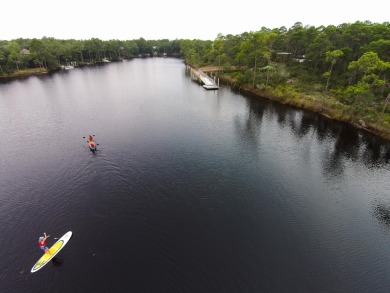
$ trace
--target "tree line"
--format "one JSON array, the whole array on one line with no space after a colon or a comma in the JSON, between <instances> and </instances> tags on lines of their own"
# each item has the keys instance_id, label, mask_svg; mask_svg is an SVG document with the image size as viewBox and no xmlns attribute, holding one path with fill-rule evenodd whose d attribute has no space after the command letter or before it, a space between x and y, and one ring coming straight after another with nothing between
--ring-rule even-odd
<instances>
[{"instance_id":1,"label":"tree line","mask_svg":"<svg viewBox=\"0 0 390 293\"><path fill-rule=\"evenodd\" d=\"M181 40L181 52L188 63L198 67L213 65L223 68L224 74L229 76L240 85L246 85L269 96L276 96L283 101L287 99L293 104L301 105L312 100L310 108L320 112L327 111L339 116L340 120L363 119L372 126L386 128L389 133L390 115L387 106L390 99L390 86L389 82L390 66L390 23L357 22L353 23L315 27L311 26L304 26L299 22L287 30L285 27L270 29L263 27L259 31L247 32L237 35L220 35L213 41ZM232 66L235 70L231 71Z\"/></svg>"},{"instance_id":2,"label":"tree line","mask_svg":"<svg viewBox=\"0 0 390 293\"><path fill-rule=\"evenodd\" d=\"M127 41L115 40L103 41L98 38L94 38L87 40L63 40L52 38L43 37L42 39L25 39L21 38L9 41L0 41L0 73L7 74L26 68L44 68L50 71L57 68L61 65L73 62L80 64L85 64L98 62L105 58L111 61L115 61L132 58L141 55L153 54L162 55L165 53L167 56L178 55L180 51L180 40L175 40L171 41L166 39L160 40L146 40L142 38L135 40L125 40Z\"/></svg>"},{"instance_id":3,"label":"tree line","mask_svg":"<svg viewBox=\"0 0 390 293\"><path fill-rule=\"evenodd\" d=\"M5 75L24 68L43 68L47 70L57 69L62 64L73 62L85 64L101 61L104 57L112 61L136 57L140 55L158 55L165 54L183 57L186 63L199 67L213 65L223 69L223 74L229 76L236 84L248 86L263 93L297 105L310 104L311 109L332 114L341 120L362 119L377 128L386 129L389 133L390 115L387 105L390 100L389 74L390 70L390 23L357 22L353 23L346 23L335 26L304 26L299 21L290 28L282 27L273 29L262 27L259 31L247 32L236 35L218 35L215 40L182 39L178 40L146 40L142 38L135 40L114 40L104 41L97 38L86 40L61 40L53 38L31 39L17 39L9 41L0 41L0 75Z\"/></svg>"}]
</instances>

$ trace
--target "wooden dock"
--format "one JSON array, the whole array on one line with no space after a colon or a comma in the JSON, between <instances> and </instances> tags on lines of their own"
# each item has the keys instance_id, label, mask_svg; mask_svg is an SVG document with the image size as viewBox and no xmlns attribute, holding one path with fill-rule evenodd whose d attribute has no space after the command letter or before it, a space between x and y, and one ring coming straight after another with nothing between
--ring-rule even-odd
<instances>
[{"instance_id":1,"label":"wooden dock","mask_svg":"<svg viewBox=\"0 0 390 293\"><path fill-rule=\"evenodd\" d=\"M208 90L218 90L219 88L219 80L218 78L218 83L217 85L214 77L214 79L209 76L201 70L199 69L197 69L191 68L191 78L194 80L196 80L203 85L204 88Z\"/></svg>"}]
</instances>

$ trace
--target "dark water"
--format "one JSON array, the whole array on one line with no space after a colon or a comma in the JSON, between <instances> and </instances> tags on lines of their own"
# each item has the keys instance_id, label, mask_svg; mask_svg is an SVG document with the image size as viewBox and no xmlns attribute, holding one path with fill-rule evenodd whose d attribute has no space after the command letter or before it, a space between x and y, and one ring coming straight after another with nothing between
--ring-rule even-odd
<instances>
[{"instance_id":1,"label":"dark water","mask_svg":"<svg viewBox=\"0 0 390 293\"><path fill-rule=\"evenodd\" d=\"M238 94L225 87L217 91L207 91L190 79L181 59L143 59L58 73L50 76L32 77L0 84L0 292L390 292L390 146L385 141L309 113ZM41 255L36 241L43 232L50 234L48 245L70 229L75 234L54 263L31 275L29 271ZM99 146L96 154L91 153L83 136L94 134Z\"/></svg>"}]
</instances>

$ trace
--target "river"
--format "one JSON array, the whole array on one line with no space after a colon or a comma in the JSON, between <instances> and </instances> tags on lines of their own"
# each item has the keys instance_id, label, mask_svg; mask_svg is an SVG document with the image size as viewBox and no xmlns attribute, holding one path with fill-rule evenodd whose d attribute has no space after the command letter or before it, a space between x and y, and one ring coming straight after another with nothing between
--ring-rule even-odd
<instances>
[{"instance_id":1,"label":"river","mask_svg":"<svg viewBox=\"0 0 390 293\"><path fill-rule=\"evenodd\" d=\"M390 292L390 144L384 140L351 127L299 109L240 94L225 86L216 91L207 91L191 79L182 60L173 58L147 58L76 69L4 82L0 86L0 292L291 292ZM73 237L53 262L33 274L29 271L42 254L38 246L38 237L45 232L51 235L48 239L49 246L67 231L73 231ZM84 137L93 133L98 144L96 154L90 151Z\"/></svg>"}]
</instances>

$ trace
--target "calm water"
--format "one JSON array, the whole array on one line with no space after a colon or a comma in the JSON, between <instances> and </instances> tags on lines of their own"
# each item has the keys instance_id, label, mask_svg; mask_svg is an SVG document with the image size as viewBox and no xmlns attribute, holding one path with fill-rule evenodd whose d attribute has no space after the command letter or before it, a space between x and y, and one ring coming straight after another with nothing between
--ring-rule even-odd
<instances>
[{"instance_id":1,"label":"calm water","mask_svg":"<svg viewBox=\"0 0 390 293\"><path fill-rule=\"evenodd\" d=\"M346 292L390 292L390 146L385 141L306 112L241 95L226 87L216 91L207 91L191 80L181 60L156 58L113 63L100 67L77 69L48 76L32 77L0 84L0 292ZM42 232L50 234L49 245L70 229L75 234L56 260L36 273L30 275L31 268L41 255L37 241ZM96 154L91 153L83 136L94 134L99 146Z\"/></svg>"}]
</instances>

